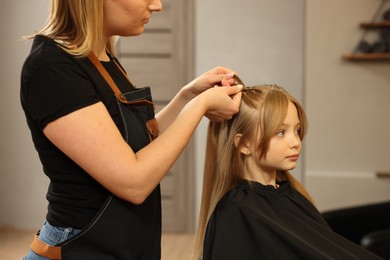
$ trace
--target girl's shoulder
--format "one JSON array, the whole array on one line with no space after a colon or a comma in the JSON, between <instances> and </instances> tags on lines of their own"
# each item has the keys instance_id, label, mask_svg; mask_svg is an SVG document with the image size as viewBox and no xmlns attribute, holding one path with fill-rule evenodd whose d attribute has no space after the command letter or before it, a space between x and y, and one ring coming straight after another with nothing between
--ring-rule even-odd
<instances>
[{"instance_id":1,"label":"girl's shoulder","mask_svg":"<svg viewBox=\"0 0 390 260\"><path fill-rule=\"evenodd\" d=\"M263 196L270 197L276 197L288 194L292 191L289 181L284 181L280 184L278 189L271 185L264 185L258 182L246 180L241 180L223 196L221 200L236 201L240 201L249 199L253 197Z\"/></svg>"},{"instance_id":2,"label":"girl's shoulder","mask_svg":"<svg viewBox=\"0 0 390 260\"><path fill-rule=\"evenodd\" d=\"M238 210L242 212L252 211L254 210L256 211L260 208L268 208L271 212L275 206L280 205L280 203L291 203L291 196L296 193L291 187L289 182L285 181L280 184L279 188L275 188L270 185L264 185L260 183L246 180L242 180L235 186L231 189L221 198L216 207L216 211L234 211Z\"/></svg>"},{"instance_id":3,"label":"girl's shoulder","mask_svg":"<svg viewBox=\"0 0 390 260\"><path fill-rule=\"evenodd\" d=\"M245 180L242 180L235 186L228 191L220 200L217 205L217 210L226 210L235 208L239 208L246 207L247 204L252 204L254 200L257 196L256 190L258 190L253 187L253 183Z\"/></svg>"}]
</instances>

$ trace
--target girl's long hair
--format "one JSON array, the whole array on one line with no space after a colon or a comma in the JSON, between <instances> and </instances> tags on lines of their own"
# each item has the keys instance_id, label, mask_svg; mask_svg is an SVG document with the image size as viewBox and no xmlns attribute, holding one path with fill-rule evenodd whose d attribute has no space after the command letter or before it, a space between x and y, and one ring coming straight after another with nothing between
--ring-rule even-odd
<instances>
[{"instance_id":1,"label":"girl's long hair","mask_svg":"<svg viewBox=\"0 0 390 260\"><path fill-rule=\"evenodd\" d=\"M204 172L203 187L198 229L196 239L194 259L202 259L203 244L205 232L208 221L218 202L228 191L238 184L243 178L245 170L245 156L235 147L234 140L235 135L239 133L253 143L258 144L257 151L260 151L259 155L259 159L265 157L269 149L270 140L275 134L277 130L282 124L287 113L287 108L290 101L296 106L301 126L299 135L302 140L307 130L307 122L305 113L299 102L280 86L272 85L260 85L262 86L245 87L242 91L242 99L239 112L230 120L221 123L209 122L206 150ZM299 192L314 204L310 196L301 184L287 171L277 171L277 182L284 180L291 182L291 187L295 189ZM261 137L259 141L259 137L261 133Z\"/></svg>"},{"instance_id":2,"label":"girl's long hair","mask_svg":"<svg viewBox=\"0 0 390 260\"><path fill-rule=\"evenodd\" d=\"M86 57L93 49L97 42L101 42L104 38L103 31L103 0L50 0L50 11L46 24L42 29L35 33L24 38L30 39L33 38L37 35L43 35L52 39L61 44L68 53L80 57ZM110 53L114 55L114 37L111 37L108 43L107 48Z\"/></svg>"}]
</instances>

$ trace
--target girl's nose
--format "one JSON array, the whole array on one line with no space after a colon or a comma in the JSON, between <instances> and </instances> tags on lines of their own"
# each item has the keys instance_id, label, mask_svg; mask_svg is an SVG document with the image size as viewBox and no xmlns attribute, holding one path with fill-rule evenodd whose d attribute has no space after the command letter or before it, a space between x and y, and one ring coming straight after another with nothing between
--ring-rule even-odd
<instances>
[{"instance_id":1,"label":"girl's nose","mask_svg":"<svg viewBox=\"0 0 390 260\"><path fill-rule=\"evenodd\" d=\"M295 135L292 138L290 145L290 148L299 148L301 144L301 141L299 136Z\"/></svg>"},{"instance_id":2,"label":"girl's nose","mask_svg":"<svg viewBox=\"0 0 390 260\"><path fill-rule=\"evenodd\" d=\"M152 11L158 12L162 10L162 5L161 0L152 0L149 6L149 9Z\"/></svg>"}]
</instances>

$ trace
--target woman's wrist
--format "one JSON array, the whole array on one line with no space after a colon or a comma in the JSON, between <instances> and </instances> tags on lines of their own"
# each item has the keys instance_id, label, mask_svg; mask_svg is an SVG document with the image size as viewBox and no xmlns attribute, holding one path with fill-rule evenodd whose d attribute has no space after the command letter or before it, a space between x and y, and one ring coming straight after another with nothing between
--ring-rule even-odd
<instances>
[{"instance_id":1,"label":"woman's wrist","mask_svg":"<svg viewBox=\"0 0 390 260\"><path fill-rule=\"evenodd\" d=\"M186 104L187 109L194 109L198 111L198 112L193 111L192 113L200 113L202 116L203 117L207 112L209 108L208 105L208 98L206 94L204 93L202 93L198 95L193 95L193 97L192 99L188 101L187 106Z\"/></svg>"},{"instance_id":2,"label":"woman's wrist","mask_svg":"<svg viewBox=\"0 0 390 260\"><path fill-rule=\"evenodd\" d=\"M185 101L185 103L187 103L195 97L197 96L192 90L192 86L194 83L193 81L182 87L178 93L179 97Z\"/></svg>"}]
</instances>

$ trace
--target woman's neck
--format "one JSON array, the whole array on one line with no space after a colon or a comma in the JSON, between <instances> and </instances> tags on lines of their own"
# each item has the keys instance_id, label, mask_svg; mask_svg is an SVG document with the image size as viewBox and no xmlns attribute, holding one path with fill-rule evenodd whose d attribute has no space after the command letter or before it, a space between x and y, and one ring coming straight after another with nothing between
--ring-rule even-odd
<instances>
[{"instance_id":1,"label":"woman's neck","mask_svg":"<svg viewBox=\"0 0 390 260\"><path fill-rule=\"evenodd\" d=\"M97 58L101 61L110 61L110 57L108 55L106 49L107 44L107 40L105 41L100 42L102 43L97 43L93 51Z\"/></svg>"}]
</instances>

